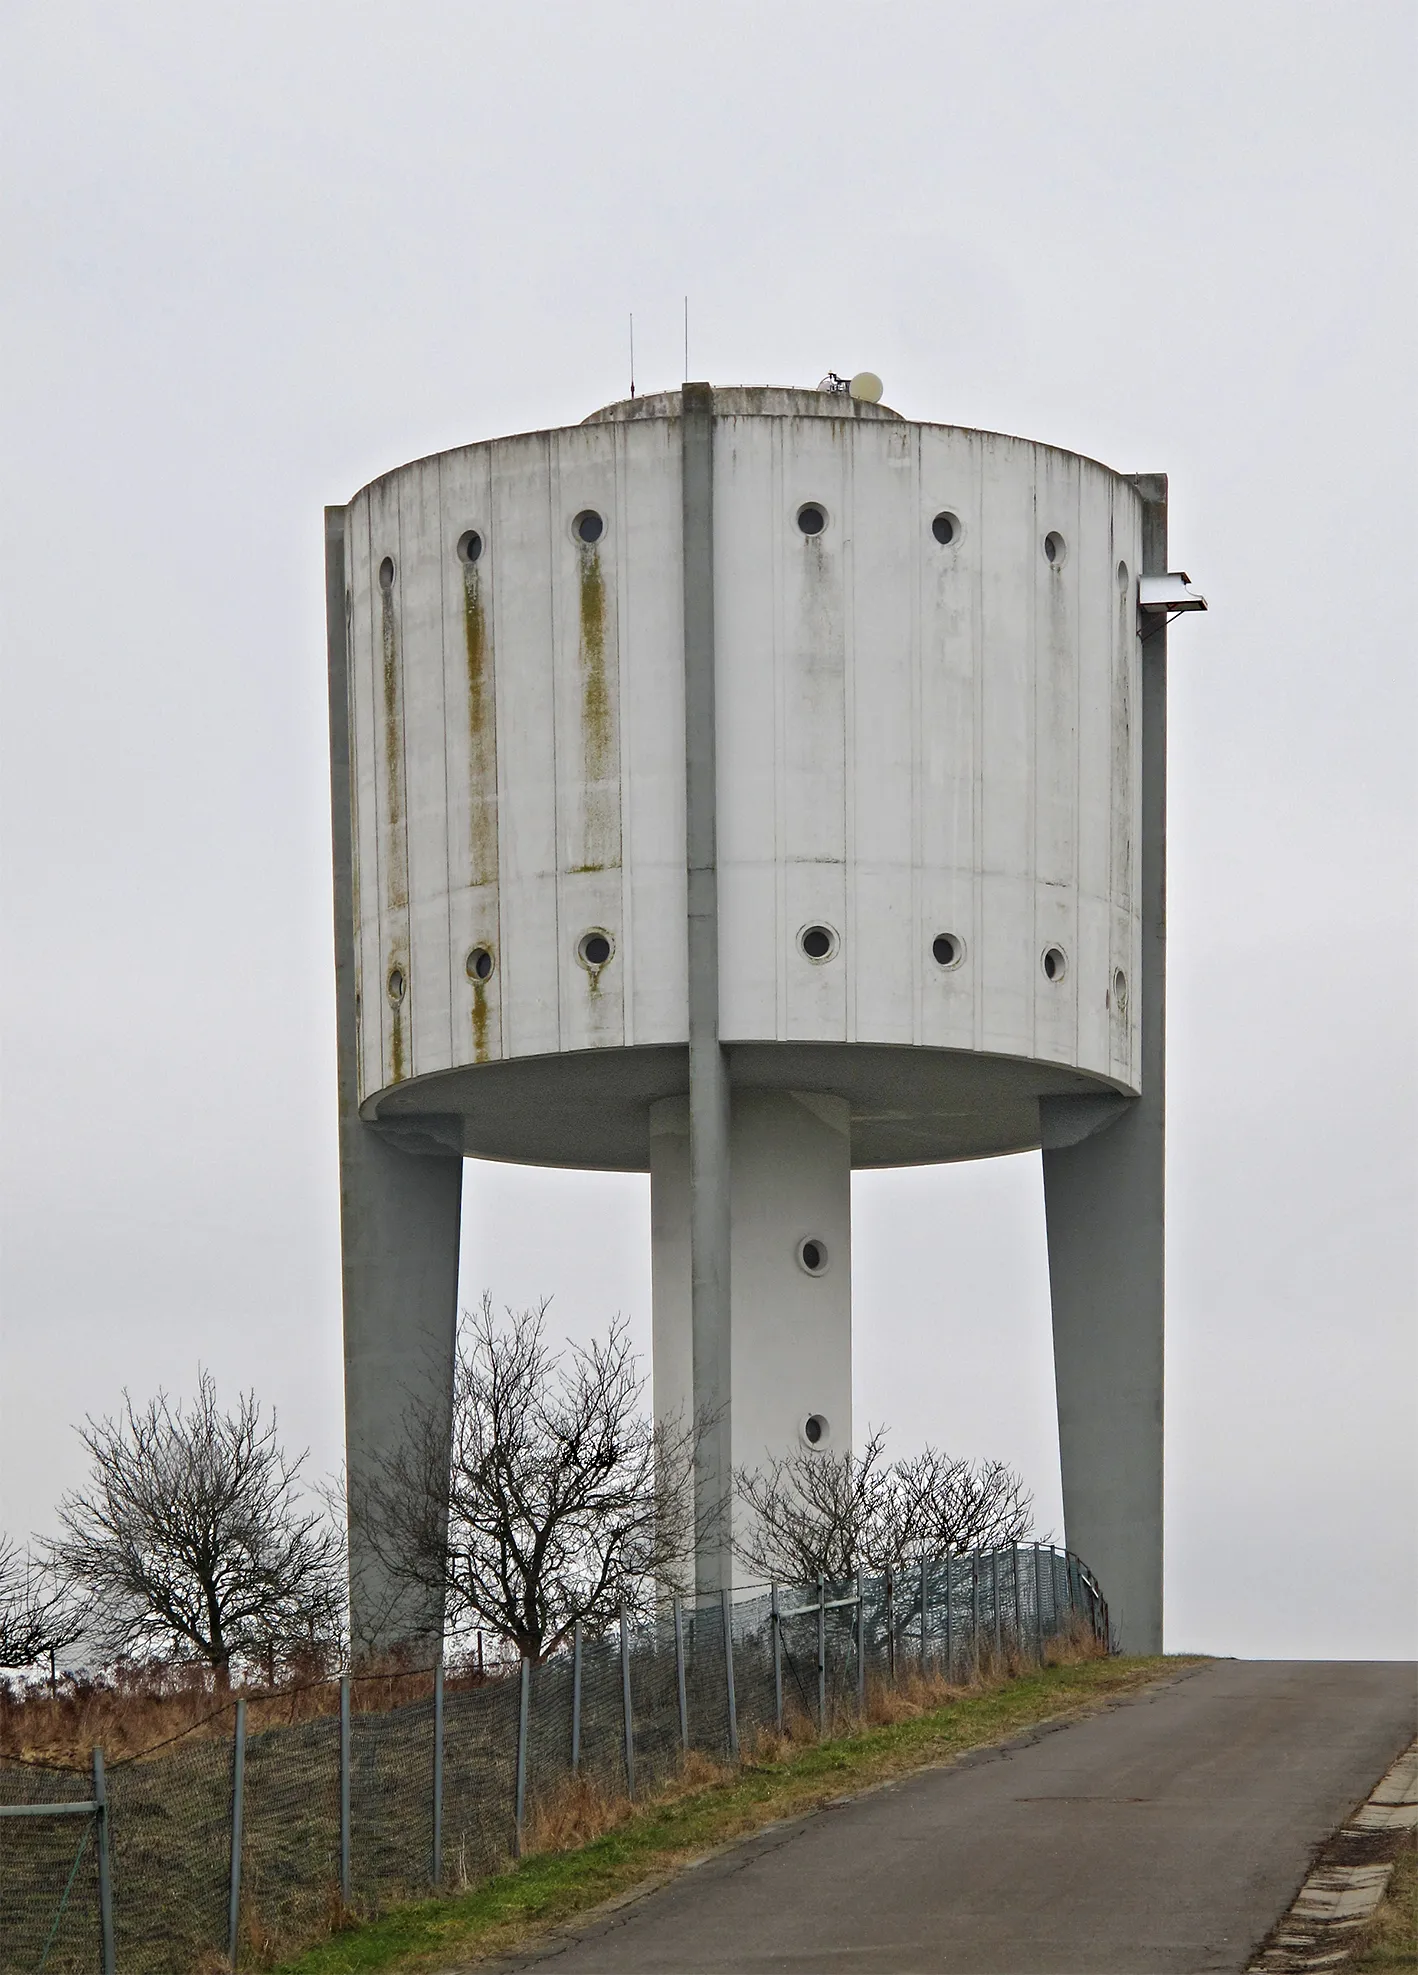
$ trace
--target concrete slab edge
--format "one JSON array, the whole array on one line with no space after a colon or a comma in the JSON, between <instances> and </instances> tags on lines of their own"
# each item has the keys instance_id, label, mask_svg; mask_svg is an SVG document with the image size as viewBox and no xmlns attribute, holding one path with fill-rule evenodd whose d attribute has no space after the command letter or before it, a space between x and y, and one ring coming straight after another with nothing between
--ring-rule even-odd
<instances>
[{"instance_id":1,"label":"concrete slab edge","mask_svg":"<svg viewBox=\"0 0 1418 1975\"><path fill-rule=\"evenodd\" d=\"M1397 1759L1368 1798L1325 1846L1288 1912L1247 1968L1247 1975L1300 1975L1304 1971L1340 1968L1348 1961L1358 1931L1372 1918L1386 1890L1395 1860L1377 1854L1396 1851L1402 1832L1418 1829L1418 1745L1417 1741Z\"/></svg>"}]
</instances>

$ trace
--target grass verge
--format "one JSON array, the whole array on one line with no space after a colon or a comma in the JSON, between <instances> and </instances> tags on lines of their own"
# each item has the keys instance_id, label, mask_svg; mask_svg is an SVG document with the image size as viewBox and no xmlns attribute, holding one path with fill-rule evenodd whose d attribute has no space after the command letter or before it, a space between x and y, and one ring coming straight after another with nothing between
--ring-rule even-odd
<instances>
[{"instance_id":1,"label":"grass verge","mask_svg":"<svg viewBox=\"0 0 1418 1975\"><path fill-rule=\"evenodd\" d=\"M1031 1671L988 1690L832 1741L806 1744L775 1740L739 1768L624 1811L614 1829L572 1849L546 1850L467 1893L399 1908L372 1922L348 1925L326 1941L281 1964L283 1975L381 1975L509 1951L531 1936L668 1875L718 1846L910 1771L942 1763L970 1749L999 1742L1048 1719L1087 1712L1196 1661L1160 1657L1093 1659Z\"/></svg>"},{"instance_id":2,"label":"grass verge","mask_svg":"<svg viewBox=\"0 0 1418 1975\"><path fill-rule=\"evenodd\" d=\"M1354 1960L1344 1965L1359 1975L1381 1975L1394 1970L1418 1970L1418 1837L1410 1834L1400 1850L1382 1902L1367 1926Z\"/></svg>"}]
</instances>

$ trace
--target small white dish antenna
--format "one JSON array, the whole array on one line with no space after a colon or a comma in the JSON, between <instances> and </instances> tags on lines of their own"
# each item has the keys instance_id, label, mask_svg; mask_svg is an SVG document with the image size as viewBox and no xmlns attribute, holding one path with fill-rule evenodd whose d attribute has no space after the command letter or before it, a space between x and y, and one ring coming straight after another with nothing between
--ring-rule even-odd
<instances>
[{"instance_id":1,"label":"small white dish antenna","mask_svg":"<svg viewBox=\"0 0 1418 1975\"><path fill-rule=\"evenodd\" d=\"M850 396L859 401L871 404L880 402L884 388L882 379L872 371L865 370L852 376L848 387Z\"/></svg>"}]
</instances>

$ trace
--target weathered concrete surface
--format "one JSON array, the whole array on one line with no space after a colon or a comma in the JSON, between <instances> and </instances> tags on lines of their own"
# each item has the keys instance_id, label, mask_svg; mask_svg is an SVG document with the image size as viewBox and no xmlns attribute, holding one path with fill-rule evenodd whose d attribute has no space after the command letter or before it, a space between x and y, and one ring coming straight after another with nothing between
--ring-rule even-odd
<instances>
[{"instance_id":1,"label":"weathered concrete surface","mask_svg":"<svg viewBox=\"0 0 1418 1975\"><path fill-rule=\"evenodd\" d=\"M850 1975L1151 1975L1151 1971L1238 1971L1293 1898L1313 1851L1367 1794L1415 1731L1415 1667L1397 1663L1219 1662L1182 1676L1057 1732L1044 1731L773 1831L716 1857L637 1904L502 1965L506 1970L551 1964L559 1975L736 1975L736 1971L838 1970Z\"/></svg>"}]
</instances>

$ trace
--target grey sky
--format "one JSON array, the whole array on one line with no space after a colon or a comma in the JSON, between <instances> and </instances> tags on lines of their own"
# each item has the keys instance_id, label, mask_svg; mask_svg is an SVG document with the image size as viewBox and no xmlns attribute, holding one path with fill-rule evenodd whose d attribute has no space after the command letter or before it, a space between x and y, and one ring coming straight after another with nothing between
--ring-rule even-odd
<instances>
[{"instance_id":1,"label":"grey sky","mask_svg":"<svg viewBox=\"0 0 1418 1975\"><path fill-rule=\"evenodd\" d=\"M3 954L0 1528L41 1528L78 1462L70 1422L132 1390L190 1389L201 1358L225 1386L253 1382L322 1469L337 1462L341 1408L320 509L401 460L496 433L573 421L626 390L626 311L634 309L640 387L681 380L681 296L690 293L692 376L794 384L870 365L905 415L1019 432L1172 479L1172 551L1213 602L1173 634L1171 718L1168 1644L1244 1653L1399 1654L1415 1650L1413 849L1411 199L1415 11L1410 4L732 5L42 5L10 0L0 98L3 193ZM1019 1463L1060 1527L1038 1161L865 1177L856 1187L857 1418ZM648 1185L641 1179L469 1168L463 1296L548 1294L575 1335L622 1308L649 1350Z\"/></svg>"}]
</instances>

